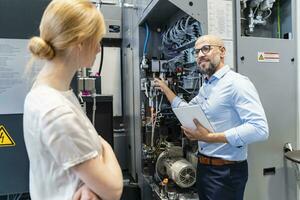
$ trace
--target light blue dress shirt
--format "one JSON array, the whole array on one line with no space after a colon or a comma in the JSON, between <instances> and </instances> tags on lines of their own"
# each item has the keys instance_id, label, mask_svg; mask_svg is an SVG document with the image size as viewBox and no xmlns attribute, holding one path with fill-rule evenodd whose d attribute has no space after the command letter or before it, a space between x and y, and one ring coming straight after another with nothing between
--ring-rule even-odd
<instances>
[{"instance_id":1,"label":"light blue dress shirt","mask_svg":"<svg viewBox=\"0 0 300 200\"><path fill-rule=\"evenodd\" d=\"M208 119L216 132L224 132L228 143L208 143L199 141L199 153L209 156L222 158L227 160L240 161L247 159L247 145L254 142L265 140L268 138L269 134L268 126L266 116L257 92L251 81L246 77L233 71L226 65L219 70L207 80L206 79L199 91L199 94L188 103L177 97L171 102L172 108L197 104L201 106Z\"/></svg>"}]
</instances>

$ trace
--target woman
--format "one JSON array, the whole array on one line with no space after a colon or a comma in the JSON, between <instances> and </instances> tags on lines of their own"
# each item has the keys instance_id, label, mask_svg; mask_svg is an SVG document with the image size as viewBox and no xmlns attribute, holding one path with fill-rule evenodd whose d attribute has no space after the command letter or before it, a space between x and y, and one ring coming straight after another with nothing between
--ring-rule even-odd
<instances>
[{"instance_id":1,"label":"woman","mask_svg":"<svg viewBox=\"0 0 300 200\"><path fill-rule=\"evenodd\" d=\"M89 189L102 200L114 200L120 198L122 191L122 173L112 149L108 143L99 136L89 120L82 111L79 102L70 88L72 78L80 67L92 67L96 55L100 50L99 44L105 32L105 26L102 14L87 0L53 0L46 9L43 15L40 26L40 37L31 38L28 46L33 56L46 61L31 90L26 97L24 107L24 137L30 163L30 195L33 200L50 199L61 200L78 199L83 198L81 194L85 194Z\"/></svg>"}]
</instances>

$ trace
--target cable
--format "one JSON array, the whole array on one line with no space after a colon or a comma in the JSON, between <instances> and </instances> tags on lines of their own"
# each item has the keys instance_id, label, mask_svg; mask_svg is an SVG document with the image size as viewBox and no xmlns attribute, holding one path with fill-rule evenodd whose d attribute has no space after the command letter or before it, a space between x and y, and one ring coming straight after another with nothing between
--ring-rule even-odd
<instances>
[{"instance_id":1,"label":"cable","mask_svg":"<svg viewBox=\"0 0 300 200\"><path fill-rule=\"evenodd\" d=\"M161 98L159 105L159 112L158 110L157 114L160 113L161 109L161 106L164 95L162 93Z\"/></svg>"},{"instance_id":2,"label":"cable","mask_svg":"<svg viewBox=\"0 0 300 200\"><path fill-rule=\"evenodd\" d=\"M104 47L102 43L101 44L101 59L99 69L98 74L101 75L101 73L103 65L104 51Z\"/></svg>"},{"instance_id":3,"label":"cable","mask_svg":"<svg viewBox=\"0 0 300 200\"><path fill-rule=\"evenodd\" d=\"M256 13L260 5L260 4L259 2L253 13L253 15L254 17Z\"/></svg>"},{"instance_id":4,"label":"cable","mask_svg":"<svg viewBox=\"0 0 300 200\"><path fill-rule=\"evenodd\" d=\"M269 12L267 16L262 19L265 20L269 18L271 16L272 12L270 8L268 10Z\"/></svg>"},{"instance_id":5,"label":"cable","mask_svg":"<svg viewBox=\"0 0 300 200\"><path fill-rule=\"evenodd\" d=\"M186 92L191 95L192 93L187 90L184 88L180 86L177 87L185 91Z\"/></svg>"},{"instance_id":6,"label":"cable","mask_svg":"<svg viewBox=\"0 0 300 200\"><path fill-rule=\"evenodd\" d=\"M145 94L148 99L149 97L148 90L148 86L146 85L148 85L146 81L145 81L144 85L145 89Z\"/></svg>"},{"instance_id":7,"label":"cable","mask_svg":"<svg viewBox=\"0 0 300 200\"><path fill-rule=\"evenodd\" d=\"M147 53L147 46L150 35L150 33L149 28L147 23L145 23L146 33L146 37L144 42L143 55L145 56Z\"/></svg>"},{"instance_id":8,"label":"cable","mask_svg":"<svg viewBox=\"0 0 300 200\"><path fill-rule=\"evenodd\" d=\"M95 120L96 106L96 95L94 92L92 95L93 99L93 103L92 114L92 123L95 128Z\"/></svg>"},{"instance_id":9,"label":"cable","mask_svg":"<svg viewBox=\"0 0 300 200\"><path fill-rule=\"evenodd\" d=\"M86 106L84 101L82 97L82 91L80 91L78 95L78 99L79 97L81 107L84 113L86 114Z\"/></svg>"},{"instance_id":10,"label":"cable","mask_svg":"<svg viewBox=\"0 0 300 200\"><path fill-rule=\"evenodd\" d=\"M151 147L155 146L154 145L154 127L153 126L154 122L153 124L154 120L154 109L152 106L150 110L151 110L151 120L152 124L151 131Z\"/></svg>"},{"instance_id":11,"label":"cable","mask_svg":"<svg viewBox=\"0 0 300 200\"><path fill-rule=\"evenodd\" d=\"M202 30L200 22L197 21L193 18L189 16L185 16L180 19L172 26L167 29L162 35L162 41L163 51L167 57L172 58L173 58L179 54L181 52L176 50L176 48L182 47L184 45L192 41L197 39L201 34L202 36Z\"/></svg>"},{"instance_id":12,"label":"cable","mask_svg":"<svg viewBox=\"0 0 300 200\"><path fill-rule=\"evenodd\" d=\"M155 128L157 120L156 116L152 125L152 129L151 142L151 146L154 147L154 136Z\"/></svg>"},{"instance_id":13,"label":"cable","mask_svg":"<svg viewBox=\"0 0 300 200\"><path fill-rule=\"evenodd\" d=\"M80 90L80 94L79 92L78 96L80 100L80 104L83 104L84 102L82 96L82 92Z\"/></svg>"},{"instance_id":14,"label":"cable","mask_svg":"<svg viewBox=\"0 0 300 200\"><path fill-rule=\"evenodd\" d=\"M155 110L156 110L156 114L157 114L157 110L158 110L158 96L155 91ZM156 91L156 90L155 90Z\"/></svg>"},{"instance_id":15,"label":"cable","mask_svg":"<svg viewBox=\"0 0 300 200\"><path fill-rule=\"evenodd\" d=\"M16 200L20 200L21 196L22 198L22 193L20 194L19 195L16 199Z\"/></svg>"}]
</instances>

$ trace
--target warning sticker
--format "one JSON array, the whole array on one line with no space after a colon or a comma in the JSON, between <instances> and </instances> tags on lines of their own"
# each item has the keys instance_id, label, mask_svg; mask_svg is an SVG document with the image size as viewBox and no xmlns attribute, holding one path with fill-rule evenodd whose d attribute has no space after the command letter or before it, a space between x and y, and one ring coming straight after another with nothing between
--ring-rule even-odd
<instances>
[{"instance_id":1,"label":"warning sticker","mask_svg":"<svg viewBox=\"0 0 300 200\"><path fill-rule=\"evenodd\" d=\"M15 143L8 133L3 125L0 125L0 147L15 146Z\"/></svg>"},{"instance_id":2,"label":"warning sticker","mask_svg":"<svg viewBox=\"0 0 300 200\"><path fill-rule=\"evenodd\" d=\"M258 52L258 56L257 58L258 62L264 62L275 63L279 63L280 61L280 57L279 53L271 52Z\"/></svg>"}]
</instances>

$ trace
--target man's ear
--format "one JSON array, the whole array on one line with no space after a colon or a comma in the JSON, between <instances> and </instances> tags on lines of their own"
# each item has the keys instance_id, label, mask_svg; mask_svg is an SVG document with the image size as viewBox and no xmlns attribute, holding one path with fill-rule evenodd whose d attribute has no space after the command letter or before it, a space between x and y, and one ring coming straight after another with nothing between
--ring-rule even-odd
<instances>
[{"instance_id":1,"label":"man's ear","mask_svg":"<svg viewBox=\"0 0 300 200\"><path fill-rule=\"evenodd\" d=\"M220 49L221 53L221 57L224 58L226 53L226 48L225 47L221 47Z\"/></svg>"}]
</instances>

